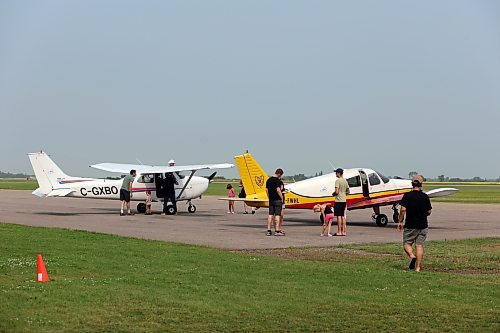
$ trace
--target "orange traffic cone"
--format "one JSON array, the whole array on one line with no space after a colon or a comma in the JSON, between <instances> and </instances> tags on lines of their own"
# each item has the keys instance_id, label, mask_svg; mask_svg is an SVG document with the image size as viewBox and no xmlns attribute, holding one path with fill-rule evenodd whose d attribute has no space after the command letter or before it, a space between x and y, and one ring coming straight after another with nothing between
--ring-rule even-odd
<instances>
[{"instance_id":1,"label":"orange traffic cone","mask_svg":"<svg viewBox=\"0 0 500 333\"><path fill-rule=\"evenodd\" d=\"M38 254L37 259L37 282L49 282L50 280L47 273L42 256L41 254Z\"/></svg>"}]
</instances>

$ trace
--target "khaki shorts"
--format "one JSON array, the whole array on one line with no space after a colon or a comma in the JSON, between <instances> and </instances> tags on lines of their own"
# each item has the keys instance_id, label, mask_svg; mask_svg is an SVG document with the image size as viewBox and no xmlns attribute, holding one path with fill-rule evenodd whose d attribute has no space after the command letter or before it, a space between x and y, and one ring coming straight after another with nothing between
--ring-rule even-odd
<instances>
[{"instance_id":1,"label":"khaki shorts","mask_svg":"<svg viewBox=\"0 0 500 333\"><path fill-rule=\"evenodd\" d=\"M422 245L425 243L428 231L428 228L422 229L406 229L405 227L403 234L403 243L409 244L413 244L414 243L418 245Z\"/></svg>"}]
</instances>

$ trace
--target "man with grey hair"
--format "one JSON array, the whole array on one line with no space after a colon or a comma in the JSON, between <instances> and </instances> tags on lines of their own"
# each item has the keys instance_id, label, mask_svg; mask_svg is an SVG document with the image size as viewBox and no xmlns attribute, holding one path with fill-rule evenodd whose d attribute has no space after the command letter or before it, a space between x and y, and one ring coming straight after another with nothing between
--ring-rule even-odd
<instances>
[{"instance_id":1,"label":"man with grey hair","mask_svg":"<svg viewBox=\"0 0 500 333\"><path fill-rule=\"evenodd\" d=\"M399 231L403 230L403 241L404 250L410 259L409 269L415 269L416 272L420 272L424 253L424 246L428 231L428 217L431 213L432 207L428 195L422 191L423 176L415 176L412 180L412 191L405 193L400 203L401 206L397 228ZM413 244L415 244L416 256L413 251ZM403 228L403 223L406 214L406 220Z\"/></svg>"}]
</instances>

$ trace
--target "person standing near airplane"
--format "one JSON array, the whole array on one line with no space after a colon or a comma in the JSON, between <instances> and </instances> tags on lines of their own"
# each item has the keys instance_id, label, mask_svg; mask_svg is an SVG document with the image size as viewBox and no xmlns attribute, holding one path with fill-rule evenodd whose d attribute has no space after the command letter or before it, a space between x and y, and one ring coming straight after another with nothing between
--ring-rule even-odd
<instances>
[{"instance_id":1,"label":"person standing near airplane","mask_svg":"<svg viewBox=\"0 0 500 333\"><path fill-rule=\"evenodd\" d=\"M422 191L423 176L415 176L412 180L412 191L405 193L402 198L400 204L401 205L397 230L403 231L403 240L404 250L410 259L409 269L415 269L416 272L420 272L424 253L424 246L428 231L428 217L431 213L432 207L428 195ZM415 243L416 255L413 252L413 245ZM403 227L403 222L405 219L404 230Z\"/></svg>"},{"instance_id":2,"label":"person standing near airplane","mask_svg":"<svg viewBox=\"0 0 500 333\"><path fill-rule=\"evenodd\" d=\"M130 202L132 195L132 187L134 179L136 175L136 170L131 170L129 174L124 177L120 191L121 208L120 215L120 216L124 216L125 215L124 211L125 205L127 208L127 214L129 215L133 215L135 214L131 212L130 206Z\"/></svg>"},{"instance_id":3,"label":"person standing near airplane","mask_svg":"<svg viewBox=\"0 0 500 333\"><path fill-rule=\"evenodd\" d=\"M175 185L179 185L177 180L172 172L167 172L166 174L165 172L165 177L163 180L164 198L164 202L162 215L165 215L167 211L167 205L169 200L171 201L174 208L174 211L177 212L176 198L175 191ZM168 163L168 166L171 167L175 166L175 161L171 159Z\"/></svg>"},{"instance_id":4,"label":"person standing near airplane","mask_svg":"<svg viewBox=\"0 0 500 333\"><path fill-rule=\"evenodd\" d=\"M267 224L267 231L266 236L271 236L272 234L271 230L274 218L275 226L275 236L284 236L281 230L281 223L280 221L283 202L283 196L281 190L281 183L282 183L280 179L283 174L283 170L280 168L278 168L273 176L268 179L266 183L266 189L267 195L269 202L269 212Z\"/></svg>"},{"instance_id":5,"label":"person standing near airplane","mask_svg":"<svg viewBox=\"0 0 500 333\"><path fill-rule=\"evenodd\" d=\"M337 226L338 224L337 233L333 234L337 236L346 236L346 225L345 212L346 208L347 194L349 194L349 186L347 182L343 176L343 169L339 168L335 170L337 178L335 182L335 191L332 195L335 197L334 208L334 214L337 218Z\"/></svg>"}]
</instances>

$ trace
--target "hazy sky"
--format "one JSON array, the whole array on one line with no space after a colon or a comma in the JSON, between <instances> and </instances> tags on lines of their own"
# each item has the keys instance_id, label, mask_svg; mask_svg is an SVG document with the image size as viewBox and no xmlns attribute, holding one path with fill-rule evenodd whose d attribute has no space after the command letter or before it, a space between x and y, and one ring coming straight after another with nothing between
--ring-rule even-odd
<instances>
[{"instance_id":1,"label":"hazy sky","mask_svg":"<svg viewBox=\"0 0 500 333\"><path fill-rule=\"evenodd\" d=\"M388 175L407 176L409 171L416 170L428 177L445 176L496 178L500 176L500 5L498 1L221 1L2 1L0 7L0 171L32 172L26 153L43 149L49 153L69 175L101 176L106 174L87 168L89 164L101 162L135 163L136 158L147 164L164 164L172 157L180 164L231 162L233 156L249 149L268 172L282 166L286 174L331 171L330 162L337 166L375 168ZM229 176L238 175L234 170L223 174Z\"/></svg>"}]
</instances>

